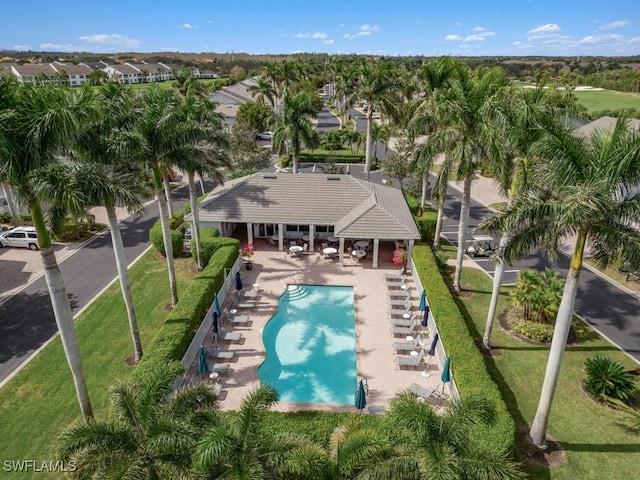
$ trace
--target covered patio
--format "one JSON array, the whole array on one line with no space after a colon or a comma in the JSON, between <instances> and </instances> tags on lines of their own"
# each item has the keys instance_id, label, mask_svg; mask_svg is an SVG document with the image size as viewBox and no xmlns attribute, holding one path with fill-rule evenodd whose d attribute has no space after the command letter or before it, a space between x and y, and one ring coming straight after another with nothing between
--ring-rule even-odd
<instances>
[{"instance_id":1,"label":"covered patio","mask_svg":"<svg viewBox=\"0 0 640 480\"><path fill-rule=\"evenodd\" d=\"M293 249L308 252L329 252L329 258L334 252L338 265L344 266L346 257L350 256L359 261L370 260L372 268L379 268L381 249L404 249L410 259L414 241L421 238L401 190L348 175L299 175L268 173L257 173L227 183L215 191L199 206L200 227L216 227L223 236L234 236L260 247L259 239L263 239L265 243L282 251ZM186 220L191 221L193 216L187 216Z\"/></svg>"}]
</instances>

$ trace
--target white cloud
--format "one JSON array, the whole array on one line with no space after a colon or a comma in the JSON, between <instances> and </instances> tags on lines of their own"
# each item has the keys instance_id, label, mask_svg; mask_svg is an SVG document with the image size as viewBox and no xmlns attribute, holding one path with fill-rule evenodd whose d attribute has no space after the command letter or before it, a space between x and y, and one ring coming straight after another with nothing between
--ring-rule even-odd
<instances>
[{"instance_id":1,"label":"white cloud","mask_svg":"<svg viewBox=\"0 0 640 480\"><path fill-rule=\"evenodd\" d=\"M546 34L555 32L559 32L561 30L559 26L557 24L553 24L549 23L551 24L546 24L535 28L528 31L527 33L530 34L534 35L539 34Z\"/></svg>"},{"instance_id":2,"label":"white cloud","mask_svg":"<svg viewBox=\"0 0 640 480\"><path fill-rule=\"evenodd\" d=\"M343 35L343 38L348 39L353 39L357 37L357 35L353 34L348 34L348 33Z\"/></svg>"},{"instance_id":3,"label":"white cloud","mask_svg":"<svg viewBox=\"0 0 640 480\"><path fill-rule=\"evenodd\" d=\"M29 45L24 45L18 44L13 46L13 50L20 51L28 51L31 49Z\"/></svg>"},{"instance_id":4,"label":"white cloud","mask_svg":"<svg viewBox=\"0 0 640 480\"><path fill-rule=\"evenodd\" d=\"M127 37L127 36L119 34L95 34L91 35L80 36L80 40L89 43L96 43L104 45L110 45L121 46L131 48L139 47L142 43L140 40Z\"/></svg>"},{"instance_id":5,"label":"white cloud","mask_svg":"<svg viewBox=\"0 0 640 480\"><path fill-rule=\"evenodd\" d=\"M484 27L480 27L478 26L473 28L473 31L480 32L485 30L485 28Z\"/></svg>"},{"instance_id":6,"label":"white cloud","mask_svg":"<svg viewBox=\"0 0 640 480\"><path fill-rule=\"evenodd\" d=\"M327 36L327 34L322 32L314 32L311 36L311 38L316 39L325 39Z\"/></svg>"},{"instance_id":7,"label":"white cloud","mask_svg":"<svg viewBox=\"0 0 640 480\"><path fill-rule=\"evenodd\" d=\"M331 44L335 43L335 40L331 39L329 39L324 41L323 40L323 44L327 45L331 45Z\"/></svg>"},{"instance_id":8,"label":"white cloud","mask_svg":"<svg viewBox=\"0 0 640 480\"><path fill-rule=\"evenodd\" d=\"M470 42L475 42L484 41L485 39L485 37L480 35L471 35L464 38L463 42L467 43Z\"/></svg>"},{"instance_id":9,"label":"white cloud","mask_svg":"<svg viewBox=\"0 0 640 480\"><path fill-rule=\"evenodd\" d=\"M522 42L518 41L513 42L511 45L516 46L522 45Z\"/></svg>"},{"instance_id":10,"label":"white cloud","mask_svg":"<svg viewBox=\"0 0 640 480\"><path fill-rule=\"evenodd\" d=\"M629 40L629 43L640 43L640 36L636 37L634 37Z\"/></svg>"},{"instance_id":11,"label":"white cloud","mask_svg":"<svg viewBox=\"0 0 640 480\"><path fill-rule=\"evenodd\" d=\"M50 43L44 43L40 44L40 48L44 50L50 50L62 52L80 52L78 51L87 50L81 47L70 44L59 44L48 42Z\"/></svg>"},{"instance_id":12,"label":"white cloud","mask_svg":"<svg viewBox=\"0 0 640 480\"><path fill-rule=\"evenodd\" d=\"M365 24L359 27L359 29L360 32L377 32L379 31L379 27L377 25L373 25Z\"/></svg>"},{"instance_id":13,"label":"white cloud","mask_svg":"<svg viewBox=\"0 0 640 480\"><path fill-rule=\"evenodd\" d=\"M308 33L298 33L293 36L296 38L309 38L310 34Z\"/></svg>"},{"instance_id":14,"label":"white cloud","mask_svg":"<svg viewBox=\"0 0 640 480\"><path fill-rule=\"evenodd\" d=\"M613 40L613 41L622 39L623 37L620 35L612 34L610 35L606 35L588 36L578 41L578 44L595 44Z\"/></svg>"},{"instance_id":15,"label":"white cloud","mask_svg":"<svg viewBox=\"0 0 640 480\"><path fill-rule=\"evenodd\" d=\"M444 39L446 41L458 41L462 40L462 37L456 34L452 34L450 35L446 35Z\"/></svg>"},{"instance_id":16,"label":"white cloud","mask_svg":"<svg viewBox=\"0 0 640 480\"><path fill-rule=\"evenodd\" d=\"M356 34L359 36L366 36L371 35L371 31L360 31Z\"/></svg>"},{"instance_id":17,"label":"white cloud","mask_svg":"<svg viewBox=\"0 0 640 480\"><path fill-rule=\"evenodd\" d=\"M619 20L621 21L616 21L611 23L600 26L598 30L609 30L621 28L630 24L631 22L628 20Z\"/></svg>"},{"instance_id":18,"label":"white cloud","mask_svg":"<svg viewBox=\"0 0 640 480\"><path fill-rule=\"evenodd\" d=\"M454 25L458 27L462 26L462 23L460 22L455 22Z\"/></svg>"},{"instance_id":19,"label":"white cloud","mask_svg":"<svg viewBox=\"0 0 640 480\"><path fill-rule=\"evenodd\" d=\"M314 33L306 32L301 32L294 35L295 38L306 39L306 38L319 39L323 39L327 38L327 34L322 32L312 32Z\"/></svg>"},{"instance_id":20,"label":"white cloud","mask_svg":"<svg viewBox=\"0 0 640 480\"><path fill-rule=\"evenodd\" d=\"M180 26L181 29L193 29L198 27L189 23L185 23Z\"/></svg>"}]
</instances>

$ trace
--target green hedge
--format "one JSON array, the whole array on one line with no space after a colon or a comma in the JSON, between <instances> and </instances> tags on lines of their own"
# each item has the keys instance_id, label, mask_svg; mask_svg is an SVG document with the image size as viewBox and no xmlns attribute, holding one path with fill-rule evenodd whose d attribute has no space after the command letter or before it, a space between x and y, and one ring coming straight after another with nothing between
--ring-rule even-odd
<instances>
[{"instance_id":1,"label":"green hedge","mask_svg":"<svg viewBox=\"0 0 640 480\"><path fill-rule=\"evenodd\" d=\"M462 400L474 394L481 394L494 402L498 413L496 423L489 427L479 427L482 436L495 447L512 451L515 440L515 423L509 412L498 387L491 377L487 370L483 356L477 347L462 315L437 267L433 252L427 244L420 243L415 246L413 256L415 268L421 279L434 317L437 321L439 334L447 353L451 358L451 369Z\"/></svg>"},{"instance_id":2,"label":"green hedge","mask_svg":"<svg viewBox=\"0 0 640 480\"><path fill-rule=\"evenodd\" d=\"M218 249L230 245L236 247L239 243L237 240L226 237L219 237L219 233L217 229L213 228L205 228L200 230L200 234L201 250L203 262L203 266L207 266L210 259ZM196 258L196 246L192 236L191 247L191 252L194 259Z\"/></svg>"},{"instance_id":3,"label":"green hedge","mask_svg":"<svg viewBox=\"0 0 640 480\"><path fill-rule=\"evenodd\" d=\"M176 212L170 219L169 225L174 257L178 257L182 255L184 249L183 245L184 233L176 229L184 223L184 212ZM161 221L159 219L149 231L149 239L151 243L161 255L166 256L162 231Z\"/></svg>"},{"instance_id":4,"label":"green hedge","mask_svg":"<svg viewBox=\"0 0 640 480\"><path fill-rule=\"evenodd\" d=\"M133 374L137 379L141 379L150 372L156 370L158 366L180 360L186 351L205 314L211 305L214 293L219 291L224 281L224 274L225 268L231 268L236 260L240 250L240 243L237 239L227 238L227 245L219 248L209 260L208 265L182 293L178 303L168 315L158 333L146 350L140 363Z\"/></svg>"},{"instance_id":5,"label":"green hedge","mask_svg":"<svg viewBox=\"0 0 640 480\"><path fill-rule=\"evenodd\" d=\"M432 208L430 204L426 205L422 216L418 216L419 213L421 200L410 195L404 195L408 206L413 216L423 241L432 242L435 233L437 218L437 211Z\"/></svg>"},{"instance_id":6,"label":"green hedge","mask_svg":"<svg viewBox=\"0 0 640 480\"><path fill-rule=\"evenodd\" d=\"M327 162L344 163L352 163L356 164L365 162L365 155L361 154L348 155L342 154L322 154L306 152L301 152L299 156L300 162L311 163L323 163Z\"/></svg>"}]
</instances>

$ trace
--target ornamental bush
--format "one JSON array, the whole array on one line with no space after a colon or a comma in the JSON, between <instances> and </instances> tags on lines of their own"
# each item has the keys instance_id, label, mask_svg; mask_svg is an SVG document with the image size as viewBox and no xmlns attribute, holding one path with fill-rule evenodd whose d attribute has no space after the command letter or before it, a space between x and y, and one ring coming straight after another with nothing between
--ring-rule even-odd
<instances>
[{"instance_id":1,"label":"ornamental bush","mask_svg":"<svg viewBox=\"0 0 640 480\"><path fill-rule=\"evenodd\" d=\"M183 253L183 245L184 233L176 229L184 223L184 213L180 212L177 212L171 217L169 225L174 257L180 257ZM161 221L159 219L149 231L149 238L151 243L162 256L166 256L162 231Z\"/></svg>"},{"instance_id":2,"label":"ornamental bush","mask_svg":"<svg viewBox=\"0 0 640 480\"><path fill-rule=\"evenodd\" d=\"M602 355L589 358L585 361L585 368L587 377L584 383L585 389L593 396L599 399L604 400L611 398L623 401L628 400L634 391L635 387L634 376L619 362L609 357Z\"/></svg>"},{"instance_id":3,"label":"ornamental bush","mask_svg":"<svg viewBox=\"0 0 640 480\"><path fill-rule=\"evenodd\" d=\"M549 343L552 339L554 331L554 326L547 324L529 321L521 321L513 328L516 332L523 336L536 341L544 343Z\"/></svg>"}]
</instances>

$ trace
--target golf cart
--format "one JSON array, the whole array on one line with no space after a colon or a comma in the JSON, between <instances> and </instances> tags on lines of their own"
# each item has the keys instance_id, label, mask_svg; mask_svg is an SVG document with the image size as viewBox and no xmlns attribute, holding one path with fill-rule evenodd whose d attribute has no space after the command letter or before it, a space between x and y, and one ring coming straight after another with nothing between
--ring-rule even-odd
<instances>
[{"instance_id":1,"label":"golf cart","mask_svg":"<svg viewBox=\"0 0 640 480\"><path fill-rule=\"evenodd\" d=\"M490 256L497 251L498 246L496 241L491 236L485 235L474 235L472 238L472 243L466 248L465 253L471 257L486 257Z\"/></svg>"}]
</instances>

